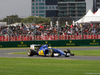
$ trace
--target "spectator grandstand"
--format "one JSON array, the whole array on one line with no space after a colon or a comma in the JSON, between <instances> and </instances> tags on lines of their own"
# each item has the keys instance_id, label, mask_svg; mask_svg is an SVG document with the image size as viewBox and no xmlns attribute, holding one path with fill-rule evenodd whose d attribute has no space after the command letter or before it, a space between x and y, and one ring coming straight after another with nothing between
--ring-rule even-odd
<instances>
[{"instance_id":1,"label":"spectator grandstand","mask_svg":"<svg viewBox=\"0 0 100 75\"><path fill-rule=\"evenodd\" d=\"M0 26L0 41L24 41L39 40L73 40L88 39L100 39L100 24L80 24L70 25L72 26L68 25L60 26L59 27L55 26L53 27L49 25L37 25L33 24L29 25L30 24L25 24L19 25L19 24L15 26L13 25L8 25Z\"/></svg>"}]
</instances>

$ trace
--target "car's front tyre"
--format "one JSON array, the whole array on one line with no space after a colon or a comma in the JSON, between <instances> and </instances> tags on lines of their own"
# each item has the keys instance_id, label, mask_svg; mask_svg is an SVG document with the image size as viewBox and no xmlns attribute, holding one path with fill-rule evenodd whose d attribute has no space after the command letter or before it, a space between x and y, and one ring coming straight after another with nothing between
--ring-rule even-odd
<instances>
[{"instance_id":1,"label":"car's front tyre","mask_svg":"<svg viewBox=\"0 0 100 75\"><path fill-rule=\"evenodd\" d=\"M70 55L70 53L66 53L65 57L69 57Z\"/></svg>"},{"instance_id":2,"label":"car's front tyre","mask_svg":"<svg viewBox=\"0 0 100 75\"><path fill-rule=\"evenodd\" d=\"M66 53L65 57L69 57L71 53L69 49L68 49L64 51Z\"/></svg>"},{"instance_id":3,"label":"car's front tyre","mask_svg":"<svg viewBox=\"0 0 100 75\"><path fill-rule=\"evenodd\" d=\"M54 55L54 53L52 49L50 49L48 53L49 58L50 57L53 57Z\"/></svg>"},{"instance_id":4,"label":"car's front tyre","mask_svg":"<svg viewBox=\"0 0 100 75\"><path fill-rule=\"evenodd\" d=\"M72 52L68 49L64 51L66 53L65 57L74 56L74 53L70 53Z\"/></svg>"}]
</instances>

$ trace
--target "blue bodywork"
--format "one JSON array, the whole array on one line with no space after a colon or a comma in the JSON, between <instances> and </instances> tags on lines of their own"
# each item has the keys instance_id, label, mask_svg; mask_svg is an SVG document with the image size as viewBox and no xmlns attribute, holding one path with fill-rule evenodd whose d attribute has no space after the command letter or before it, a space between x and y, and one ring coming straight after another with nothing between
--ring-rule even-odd
<instances>
[{"instance_id":1,"label":"blue bodywork","mask_svg":"<svg viewBox=\"0 0 100 75\"><path fill-rule=\"evenodd\" d=\"M44 45L40 47L38 51L38 55L42 55L47 54L45 53L49 51L49 49L51 49L56 53L60 53L62 55L66 55L66 53L59 49L51 48L47 45Z\"/></svg>"}]
</instances>

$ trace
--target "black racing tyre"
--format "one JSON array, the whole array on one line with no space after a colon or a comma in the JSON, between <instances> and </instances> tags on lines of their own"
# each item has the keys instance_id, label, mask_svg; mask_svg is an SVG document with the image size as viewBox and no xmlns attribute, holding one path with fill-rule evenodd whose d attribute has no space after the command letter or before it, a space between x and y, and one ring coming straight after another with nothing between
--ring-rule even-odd
<instances>
[{"instance_id":1,"label":"black racing tyre","mask_svg":"<svg viewBox=\"0 0 100 75\"><path fill-rule=\"evenodd\" d=\"M66 53L71 53L69 49L63 51Z\"/></svg>"},{"instance_id":2,"label":"black racing tyre","mask_svg":"<svg viewBox=\"0 0 100 75\"><path fill-rule=\"evenodd\" d=\"M28 56L33 56L34 55L34 51L30 49L27 51Z\"/></svg>"},{"instance_id":3,"label":"black racing tyre","mask_svg":"<svg viewBox=\"0 0 100 75\"><path fill-rule=\"evenodd\" d=\"M70 53L66 53L65 57L69 57L70 55Z\"/></svg>"},{"instance_id":4,"label":"black racing tyre","mask_svg":"<svg viewBox=\"0 0 100 75\"><path fill-rule=\"evenodd\" d=\"M66 55L65 55L65 57L70 57Z\"/></svg>"},{"instance_id":5,"label":"black racing tyre","mask_svg":"<svg viewBox=\"0 0 100 75\"><path fill-rule=\"evenodd\" d=\"M69 57L71 53L69 49L68 49L64 51L66 53L65 57Z\"/></svg>"},{"instance_id":6,"label":"black racing tyre","mask_svg":"<svg viewBox=\"0 0 100 75\"><path fill-rule=\"evenodd\" d=\"M49 57L53 57L54 55L54 53L52 49L49 49L48 55Z\"/></svg>"}]
</instances>

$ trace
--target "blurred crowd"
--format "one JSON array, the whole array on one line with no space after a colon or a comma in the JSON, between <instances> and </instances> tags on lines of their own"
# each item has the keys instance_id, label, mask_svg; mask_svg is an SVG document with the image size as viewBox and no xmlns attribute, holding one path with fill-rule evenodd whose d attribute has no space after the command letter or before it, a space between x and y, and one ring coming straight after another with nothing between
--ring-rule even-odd
<instances>
[{"instance_id":1,"label":"blurred crowd","mask_svg":"<svg viewBox=\"0 0 100 75\"><path fill-rule=\"evenodd\" d=\"M99 35L100 35L100 24L76 24L72 25L74 24L71 25L57 26L56 25L52 27L53 26L47 25L37 25L33 24L29 25L22 24L20 25L15 25L17 26L12 25L8 25L0 26L0 36L3 36L1 35L6 36L6 35L13 36L17 36L21 35L25 36L30 35L37 35L41 36L52 35L59 35L57 34L62 35L83 35L81 34L88 35L96 35L94 34Z\"/></svg>"}]
</instances>

